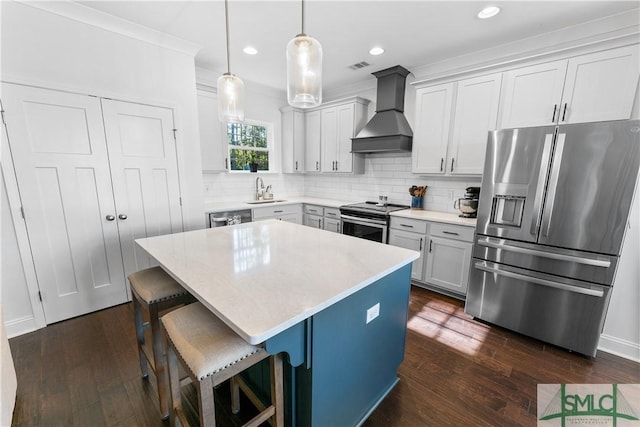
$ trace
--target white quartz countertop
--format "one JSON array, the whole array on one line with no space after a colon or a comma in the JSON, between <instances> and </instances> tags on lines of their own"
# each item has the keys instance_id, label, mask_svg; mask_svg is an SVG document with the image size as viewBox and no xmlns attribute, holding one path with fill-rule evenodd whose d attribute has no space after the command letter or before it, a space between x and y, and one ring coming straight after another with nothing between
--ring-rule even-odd
<instances>
[{"instance_id":1,"label":"white quartz countertop","mask_svg":"<svg viewBox=\"0 0 640 427\"><path fill-rule=\"evenodd\" d=\"M137 244L156 260L168 272L215 314L251 344L261 343L329 306L341 300L418 258L418 252L283 221L269 220L224 227L198 230L135 240Z\"/></svg>"},{"instance_id":2,"label":"white quartz countertop","mask_svg":"<svg viewBox=\"0 0 640 427\"><path fill-rule=\"evenodd\" d=\"M205 213L232 211L232 210L253 209L272 206L298 204L304 203L336 208L345 204L354 203L353 201L349 201L307 197L290 197L292 198L283 197L284 201L279 201L267 203L247 203L250 201L241 201L205 202ZM276 198L276 200L280 200L280 198Z\"/></svg>"},{"instance_id":3,"label":"white quartz countertop","mask_svg":"<svg viewBox=\"0 0 640 427\"><path fill-rule=\"evenodd\" d=\"M407 209L393 212L389 215L393 216L438 222L474 227L476 226L476 218L462 218L458 216L460 214L453 213L415 209Z\"/></svg>"}]
</instances>

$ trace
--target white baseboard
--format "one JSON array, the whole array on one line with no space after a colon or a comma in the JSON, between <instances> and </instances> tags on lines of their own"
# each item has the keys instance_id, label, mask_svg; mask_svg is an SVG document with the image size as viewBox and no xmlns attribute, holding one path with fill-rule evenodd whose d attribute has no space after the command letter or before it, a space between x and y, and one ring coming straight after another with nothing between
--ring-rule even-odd
<instances>
[{"instance_id":1,"label":"white baseboard","mask_svg":"<svg viewBox=\"0 0 640 427\"><path fill-rule=\"evenodd\" d=\"M24 317L10 320L5 323L5 326L8 338L11 338L34 331L40 328L37 323L35 318L32 316L26 316Z\"/></svg>"},{"instance_id":2,"label":"white baseboard","mask_svg":"<svg viewBox=\"0 0 640 427\"><path fill-rule=\"evenodd\" d=\"M606 352L640 363L640 343L629 341L615 337L602 334L599 341L598 350Z\"/></svg>"}]
</instances>

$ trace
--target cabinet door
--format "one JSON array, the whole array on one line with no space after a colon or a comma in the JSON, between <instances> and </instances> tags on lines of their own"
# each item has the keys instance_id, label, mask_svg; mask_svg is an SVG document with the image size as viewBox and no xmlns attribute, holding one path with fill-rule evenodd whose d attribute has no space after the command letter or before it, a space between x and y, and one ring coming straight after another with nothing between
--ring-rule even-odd
<instances>
[{"instance_id":1,"label":"cabinet door","mask_svg":"<svg viewBox=\"0 0 640 427\"><path fill-rule=\"evenodd\" d=\"M308 214L304 214L304 225L316 228L322 229L323 227L323 218L320 216Z\"/></svg>"},{"instance_id":2,"label":"cabinet door","mask_svg":"<svg viewBox=\"0 0 640 427\"><path fill-rule=\"evenodd\" d=\"M353 172L353 155L351 151L352 142L350 138L354 137L355 109L355 104L348 104L337 107L337 133L336 148L337 152L336 157L336 172Z\"/></svg>"},{"instance_id":3,"label":"cabinet door","mask_svg":"<svg viewBox=\"0 0 640 427\"><path fill-rule=\"evenodd\" d=\"M630 119L638 81L640 63L639 52L637 45L577 57L569 60L563 97L562 110L560 117L560 123L576 123L611 120Z\"/></svg>"},{"instance_id":4,"label":"cabinet door","mask_svg":"<svg viewBox=\"0 0 640 427\"><path fill-rule=\"evenodd\" d=\"M107 150L99 98L57 91L2 83L2 98L7 134L12 156L2 162L13 160L36 274L46 320L48 324L128 301L127 290L120 247Z\"/></svg>"},{"instance_id":5,"label":"cabinet door","mask_svg":"<svg viewBox=\"0 0 640 427\"><path fill-rule=\"evenodd\" d=\"M304 139L305 135L304 130L304 114L300 111L295 110L290 107L281 109L282 137L282 173L304 173Z\"/></svg>"},{"instance_id":6,"label":"cabinet door","mask_svg":"<svg viewBox=\"0 0 640 427\"><path fill-rule=\"evenodd\" d=\"M218 120L217 94L212 92L197 90L199 128L202 163L202 168L204 172L226 172L228 167L228 153L226 141L225 128Z\"/></svg>"},{"instance_id":7,"label":"cabinet door","mask_svg":"<svg viewBox=\"0 0 640 427\"><path fill-rule=\"evenodd\" d=\"M553 124L557 122L560 115L563 86L567 67L567 60L561 60L513 70L504 73L504 86L501 110L500 128L514 128L529 127Z\"/></svg>"},{"instance_id":8,"label":"cabinet door","mask_svg":"<svg viewBox=\"0 0 640 427\"><path fill-rule=\"evenodd\" d=\"M320 134L321 140L322 163L321 168L322 172L336 172L337 150L337 129L338 123L337 112L337 108L332 107L321 110L321 118L320 122L321 126L321 130Z\"/></svg>"},{"instance_id":9,"label":"cabinet door","mask_svg":"<svg viewBox=\"0 0 640 427\"><path fill-rule=\"evenodd\" d=\"M496 129L500 90L502 78L502 74L491 74L458 82L452 135L447 164L447 172L451 174L462 174L467 175L474 174L481 175L483 171L488 132Z\"/></svg>"},{"instance_id":10,"label":"cabinet door","mask_svg":"<svg viewBox=\"0 0 640 427\"><path fill-rule=\"evenodd\" d=\"M436 237L430 237L428 246L427 261L424 281L431 284L454 292L458 294L464 295L467 289L471 257L472 243Z\"/></svg>"},{"instance_id":11,"label":"cabinet door","mask_svg":"<svg viewBox=\"0 0 640 427\"><path fill-rule=\"evenodd\" d=\"M303 215L300 213L294 213L292 214L287 214L276 217L276 219L283 221L285 221L297 224L302 224L303 220Z\"/></svg>"},{"instance_id":12,"label":"cabinet door","mask_svg":"<svg viewBox=\"0 0 640 427\"><path fill-rule=\"evenodd\" d=\"M304 164L306 172L320 172L321 168L321 128L320 124L321 118L320 110L305 113L305 160Z\"/></svg>"},{"instance_id":13,"label":"cabinet door","mask_svg":"<svg viewBox=\"0 0 640 427\"><path fill-rule=\"evenodd\" d=\"M339 219L328 218L324 218L323 223L323 229L329 231L337 233L341 233L341 220Z\"/></svg>"},{"instance_id":14,"label":"cabinet door","mask_svg":"<svg viewBox=\"0 0 640 427\"><path fill-rule=\"evenodd\" d=\"M412 265L412 274L411 276L413 280L423 281L424 265L424 247L426 236L422 234L414 233L391 229L389 233L388 244L421 252L420 258L414 261Z\"/></svg>"},{"instance_id":15,"label":"cabinet door","mask_svg":"<svg viewBox=\"0 0 640 427\"><path fill-rule=\"evenodd\" d=\"M450 83L442 85L418 89L416 93L416 110L415 131L413 139L412 162L412 172L419 173L444 174L447 146L449 139L451 120L454 84Z\"/></svg>"}]
</instances>

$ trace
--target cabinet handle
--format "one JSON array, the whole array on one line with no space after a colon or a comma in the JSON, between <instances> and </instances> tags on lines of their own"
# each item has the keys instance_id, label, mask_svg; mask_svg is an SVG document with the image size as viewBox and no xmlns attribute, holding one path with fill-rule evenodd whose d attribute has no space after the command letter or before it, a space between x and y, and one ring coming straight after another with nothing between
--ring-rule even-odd
<instances>
[{"instance_id":1,"label":"cabinet handle","mask_svg":"<svg viewBox=\"0 0 640 427\"><path fill-rule=\"evenodd\" d=\"M423 250L422 249L423 242L423 238L420 238L419 251Z\"/></svg>"},{"instance_id":2,"label":"cabinet handle","mask_svg":"<svg viewBox=\"0 0 640 427\"><path fill-rule=\"evenodd\" d=\"M454 168L454 160L456 159L452 158L451 163L451 170L449 171L453 172Z\"/></svg>"},{"instance_id":3,"label":"cabinet handle","mask_svg":"<svg viewBox=\"0 0 640 427\"><path fill-rule=\"evenodd\" d=\"M340 170L339 169L338 165L338 161L335 162L336 166L336 171Z\"/></svg>"},{"instance_id":4,"label":"cabinet handle","mask_svg":"<svg viewBox=\"0 0 640 427\"><path fill-rule=\"evenodd\" d=\"M405 224L400 224L402 227L413 228L415 227L413 225Z\"/></svg>"},{"instance_id":5,"label":"cabinet handle","mask_svg":"<svg viewBox=\"0 0 640 427\"><path fill-rule=\"evenodd\" d=\"M562 120L564 123L566 114L567 108L567 103L565 103L563 113Z\"/></svg>"},{"instance_id":6,"label":"cabinet handle","mask_svg":"<svg viewBox=\"0 0 640 427\"><path fill-rule=\"evenodd\" d=\"M444 158L441 158L440 169L441 173L443 170L444 162Z\"/></svg>"},{"instance_id":7,"label":"cabinet handle","mask_svg":"<svg viewBox=\"0 0 640 427\"><path fill-rule=\"evenodd\" d=\"M430 238L429 247L429 253L433 252L432 251L432 241Z\"/></svg>"},{"instance_id":8,"label":"cabinet handle","mask_svg":"<svg viewBox=\"0 0 640 427\"><path fill-rule=\"evenodd\" d=\"M443 234L453 235L457 236L460 235L456 232L452 232L443 230L443 232L442 230Z\"/></svg>"},{"instance_id":9,"label":"cabinet handle","mask_svg":"<svg viewBox=\"0 0 640 427\"><path fill-rule=\"evenodd\" d=\"M295 161L295 169L297 172L298 168L298 161Z\"/></svg>"},{"instance_id":10,"label":"cabinet handle","mask_svg":"<svg viewBox=\"0 0 640 427\"><path fill-rule=\"evenodd\" d=\"M282 210L275 210L274 213L281 213L284 211Z\"/></svg>"},{"instance_id":11,"label":"cabinet handle","mask_svg":"<svg viewBox=\"0 0 640 427\"><path fill-rule=\"evenodd\" d=\"M224 161L224 168L227 169L228 169L228 158L225 158Z\"/></svg>"},{"instance_id":12,"label":"cabinet handle","mask_svg":"<svg viewBox=\"0 0 640 427\"><path fill-rule=\"evenodd\" d=\"M557 108L557 104L554 104L553 114L552 119L552 123L556 122L555 121L555 116Z\"/></svg>"},{"instance_id":13,"label":"cabinet handle","mask_svg":"<svg viewBox=\"0 0 640 427\"><path fill-rule=\"evenodd\" d=\"M316 170L319 170L319 163L320 162L316 161Z\"/></svg>"},{"instance_id":14,"label":"cabinet handle","mask_svg":"<svg viewBox=\"0 0 640 427\"><path fill-rule=\"evenodd\" d=\"M119 214L118 217L121 220L125 220L129 217L125 214Z\"/></svg>"},{"instance_id":15,"label":"cabinet handle","mask_svg":"<svg viewBox=\"0 0 640 427\"><path fill-rule=\"evenodd\" d=\"M108 221L113 221L115 220L115 216L113 215L106 215L105 219Z\"/></svg>"}]
</instances>

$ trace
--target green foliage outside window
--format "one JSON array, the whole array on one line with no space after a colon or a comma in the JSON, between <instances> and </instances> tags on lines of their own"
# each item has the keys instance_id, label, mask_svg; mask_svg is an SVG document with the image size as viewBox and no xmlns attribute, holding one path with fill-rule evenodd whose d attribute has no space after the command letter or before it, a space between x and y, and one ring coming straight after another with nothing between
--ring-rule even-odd
<instances>
[{"instance_id":1,"label":"green foliage outside window","mask_svg":"<svg viewBox=\"0 0 640 427\"><path fill-rule=\"evenodd\" d=\"M266 126L251 124L228 123L227 126L227 134L229 147L230 161L230 170L235 171L247 171L251 170L251 164L257 164L257 170L265 171L269 169L268 130Z\"/></svg>"}]
</instances>

